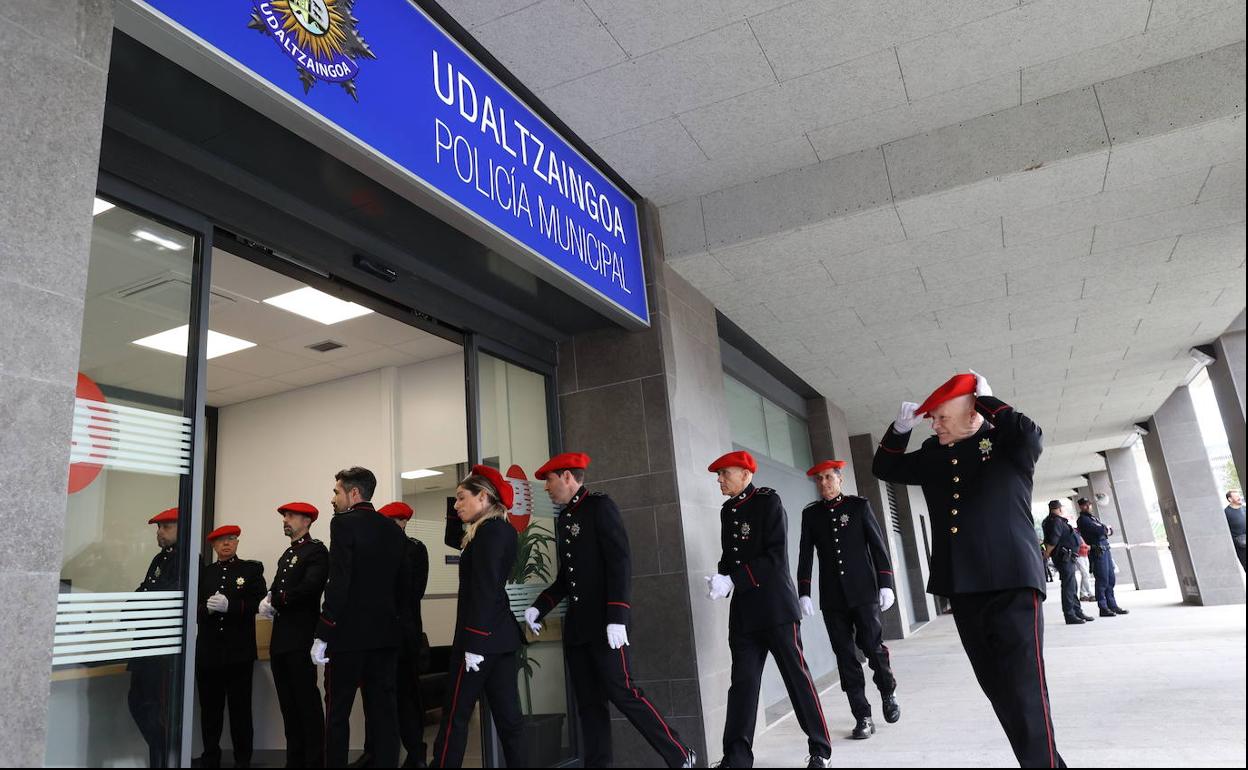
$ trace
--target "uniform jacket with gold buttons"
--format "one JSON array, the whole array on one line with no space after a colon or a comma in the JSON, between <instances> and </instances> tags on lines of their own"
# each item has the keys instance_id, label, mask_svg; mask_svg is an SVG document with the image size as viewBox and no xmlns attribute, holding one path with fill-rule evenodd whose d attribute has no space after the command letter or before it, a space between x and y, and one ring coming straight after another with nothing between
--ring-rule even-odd
<instances>
[{"instance_id":1,"label":"uniform jacket with gold buttons","mask_svg":"<svg viewBox=\"0 0 1248 770\"><path fill-rule=\"evenodd\" d=\"M272 606L277 613L274 619L270 649L271 653L294 652L306 652L311 648L320 611L321 599L328 576L329 562L329 551L323 543L306 535L293 542L279 559L271 588Z\"/></svg>"},{"instance_id":2,"label":"uniform jacket with gold buttons","mask_svg":"<svg viewBox=\"0 0 1248 770\"><path fill-rule=\"evenodd\" d=\"M985 419L978 433L945 447L933 435L915 452L905 453L911 433L897 434L890 425L875 454L872 473L882 481L921 486L930 516L932 539L931 571L927 592L947 596L1032 587L1043 596L1046 590L1045 575L1031 510L1034 467L1042 451L1042 430L1030 419L996 397L979 396L975 407Z\"/></svg>"},{"instance_id":3,"label":"uniform jacket with gold buttons","mask_svg":"<svg viewBox=\"0 0 1248 770\"><path fill-rule=\"evenodd\" d=\"M750 484L742 493L726 501L721 508L721 541L722 553L717 572L731 578L734 585L731 601L729 624L730 633L748 633L800 620L800 612L787 558L787 517L780 498L775 490Z\"/></svg>"},{"instance_id":4,"label":"uniform jacket with gold buttons","mask_svg":"<svg viewBox=\"0 0 1248 770\"><path fill-rule=\"evenodd\" d=\"M458 605L453 645L456 650L482 655L512 652L520 647L522 637L517 621L510 607L510 599L505 588L515 563L518 546L517 532L505 518L490 518L479 525L473 538L462 550L459 562ZM459 549L465 529L453 512L453 498L448 500L446 545Z\"/></svg>"},{"instance_id":5,"label":"uniform jacket with gold buttons","mask_svg":"<svg viewBox=\"0 0 1248 770\"><path fill-rule=\"evenodd\" d=\"M257 658L255 619L259 604L267 592L262 562L233 557L225 561L217 561L202 568L200 573L196 656L197 664L215 666L252 661ZM206 606L207 599L218 591L228 599L228 607L225 613L210 612Z\"/></svg>"},{"instance_id":6,"label":"uniform jacket with gold buttons","mask_svg":"<svg viewBox=\"0 0 1248 770\"><path fill-rule=\"evenodd\" d=\"M568 604L563 633L564 644L574 645L605 640L606 624L629 624L631 610L631 561L629 541L618 506L604 493L590 493L583 486L559 514L556 525L560 566L554 583L539 596L533 605L544 616L566 597Z\"/></svg>"},{"instance_id":7,"label":"uniform jacket with gold buttons","mask_svg":"<svg viewBox=\"0 0 1248 770\"><path fill-rule=\"evenodd\" d=\"M803 508L797 573L799 596L811 596L811 580L814 555L818 553L820 573L819 597L821 610L838 610L878 603L880 588L894 588L893 575L882 531L866 498L850 495L839 495L831 500L818 500Z\"/></svg>"}]
</instances>

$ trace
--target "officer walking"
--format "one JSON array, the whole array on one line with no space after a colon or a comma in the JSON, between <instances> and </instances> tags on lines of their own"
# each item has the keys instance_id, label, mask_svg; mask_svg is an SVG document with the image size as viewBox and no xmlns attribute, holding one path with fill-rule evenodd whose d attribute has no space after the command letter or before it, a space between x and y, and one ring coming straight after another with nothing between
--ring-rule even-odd
<instances>
[{"instance_id":1,"label":"officer walking","mask_svg":"<svg viewBox=\"0 0 1248 770\"><path fill-rule=\"evenodd\" d=\"M399 750L395 680L399 647L412 630L408 594L411 585L410 566L406 557L407 541L400 531L370 503L377 484L375 475L367 468L353 467L336 473L332 504L335 512L330 530L329 573L321 615L311 647L312 662L325 666L326 712L325 760L328 767L346 767L350 735L350 718L357 687L364 692L366 732L374 737L374 760L379 767L397 767Z\"/></svg>"},{"instance_id":2,"label":"officer walking","mask_svg":"<svg viewBox=\"0 0 1248 770\"><path fill-rule=\"evenodd\" d=\"M719 457L707 469L717 475L721 493L729 498L720 510L722 555L716 574L707 577L709 598L715 600L732 596L729 619L729 640L732 668L723 741L723 767L753 767L752 747L762 674L768 653L772 655L783 679L798 722L808 739L809 767L830 767L830 739L819 698L805 660L798 625L801 615L787 560L787 517L778 494L773 489L753 486L753 475L758 466L749 452L737 451Z\"/></svg>"},{"instance_id":3,"label":"officer walking","mask_svg":"<svg viewBox=\"0 0 1248 770\"><path fill-rule=\"evenodd\" d=\"M551 459L535 472L535 478L544 481L547 494L561 510L556 525L558 550L563 557L554 583L525 611L525 619L535 636L541 631L540 620L566 598L570 600L563 629L565 660L574 686L585 745L585 767L610 767L612 762L611 728L608 702L613 703L669 767L694 767L697 754L687 746L634 682L635 672L631 664L627 629L631 613L631 558L628 538L619 510L611 498L600 492L590 493L583 484L590 457L582 453L563 453Z\"/></svg>"},{"instance_id":4,"label":"officer walking","mask_svg":"<svg viewBox=\"0 0 1248 770\"><path fill-rule=\"evenodd\" d=\"M880 614L894 605L893 574L880 527L866 498L841 493L844 460L826 460L809 469L807 475L815 479L821 499L804 507L802 515L798 570L799 603L804 616L812 616L815 611L811 595L812 564L817 551L820 570L820 607L837 662L842 691L846 692L855 722L851 738L867 739L875 732L870 704L866 696L863 670L855 651L855 638L874 674L872 679L881 693L883 713L887 722L896 723L901 711L894 694L896 686L887 648L883 643Z\"/></svg>"},{"instance_id":5,"label":"officer walking","mask_svg":"<svg viewBox=\"0 0 1248 770\"><path fill-rule=\"evenodd\" d=\"M1051 558L1059 574L1060 580L1062 609L1066 624L1075 625L1091 622L1093 618L1083 613L1078 594L1076 571L1076 561L1080 540L1076 532L1067 519L1060 500L1051 500L1048 505L1048 514L1042 523L1042 530L1044 537L1045 555Z\"/></svg>"},{"instance_id":6,"label":"officer walking","mask_svg":"<svg viewBox=\"0 0 1248 770\"><path fill-rule=\"evenodd\" d=\"M1090 548L1089 558L1095 582L1096 598L1101 618L1129 614L1128 610L1119 607L1115 594L1116 576L1108 537L1113 534L1113 528L1102 522L1093 510L1092 502L1086 498L1078 498L1079 513L1076 524L1079 533Z\"/></svg>"},{"instance_id":7,"label":"officer walking","mask_svg":"<svg viewBox=\"0 0 1248 770\"><path fill-rule=\"evenodd\" d=\"M424 708L419 685L422 655L427 656L427 647L424 635L421 608L429 577L429 559L427 547L418 539L408 536L406 547L406 553L411 579L408 595L413 626L413 632L400 648L398 663L397 695L399 731L402 744L407 753L403 767L425 767L427 763L424 735ZM393 521L405 534L407 525L414 513L410 505L397 500L379 508L380 513ZM365 754L370 756L372 747L366 731Z\"/></svg>"},{"instance_id":8,"label":"officer walking","mask_svg":"<svg viewBox=\"0 0 1248 770\"><path fill-rule=\"evenodd\" d=\"M262 562L237 558L236 551L241 528L226 524L208 534L208 541L216 555L216 561L202 568L199 587L198 631L196 653L196 678L200 701L203 750L201 767L220 767L220 744L227 700L235 767L249 767L253 747L252 688L254 666L257 656L255 617L266 592Z\"/></svg>"},{"instance_id":9,"label":"officer walking","mask_svg":"<svg viewBox=\"0 0 1248 770\"><path fill-rule=\"evenodd\" d=\"M883 481L921 486L931 517L932 551L928 592L949 598L959 635L980 685L993 706L1021 766L1065 766L1055 746L1042 650L1043 622L1041 606L1046 586L1030 508L1035 464L1042 451L1042 433L1037 424L993 396L985 379L973 373L954 376L920 405L904 401L895 421L886 431L874 457L873 473ZM918 451L905 453L911 432L928 415L936 435L924 441Z\"/></svg>"},{"instance_id":10,"label":"officer walking","mask_svg":"<svg viewBox=\"0 0 1248 770\"><path fill-rule=\"evenodd\" d=\"M270 649L271 667L286 740L286 767L324 767L324 716L315 666L308 655L313 639L329 567L329 551L323 543L310 537L310 526L319 516L318 508L306 502L290 502L276 509L283 519L283 534L290 539L290 545L279 559L271 590L260 605L259 614L273 621Z\"/></svg>"},{"instance_id":11,"label":"officer walking","mask_svg":"<svg viewBox=\"0 0 1248 770\"><path fill-rule=\"evenodd\" d=\"M169 730L168 717L169 711L168 694L175 668L173 656L162 655L132 659L126 668L132 674L127 699L131 716L149 748L149 767L168 767ZM149 523L157 526L156 536L159 552L154 556L142 581L134 592L178 591L181 587L179 576L178 526L179 510L175 507L166 510L149 519Z\"/></svg>"}]
</instances>

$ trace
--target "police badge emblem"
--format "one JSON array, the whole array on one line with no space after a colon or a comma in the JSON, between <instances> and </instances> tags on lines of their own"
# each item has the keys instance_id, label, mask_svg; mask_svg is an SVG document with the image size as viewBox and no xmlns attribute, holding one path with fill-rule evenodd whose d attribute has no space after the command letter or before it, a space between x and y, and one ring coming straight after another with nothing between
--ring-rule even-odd
<instances>
[{"instance_id":1,"label":"police badge emblem","mask_svg":"<svg viewBox=\"0 0 1248 770\"><path fill-rule=\"evenodd\" d=\"M981 454L981 461L985 461L989 459L993 446L992 441L988 438L984 438L979 442L978 447Z\"/></svg>"},{"instance_id":2,"label":"police badge emblem","mask_svg":"<svg viewBox=\"0 0 1248 770\"><path fill-rule=\"evenodd\" d=\"M359 21L353 15L355 0L253 0L251 17L247 26L271 38L288 58L295 63L305 95L317 81L337 83L358 102L355 81L360 69L359 60L363 58L376 59L374 53L358 31Z\"/></svg>"},{"instance_id":3,"label":"police badge emblem","mask_svg":"<svg viewBox=\"0 0 1248 770\"><path fill-rule=\"evenodd\" d=\"M244 577L241 576L236 579L236 585L240 587L241 587L246 584L244 583L246 582Z\"/></svg>"},{"instance_id":4,"label":"police badge emblem","mask_svg":"<svg viewBox=\"0 0 1248 770\"><path fill-rule=\"evenodd\" d=\"M744 537L748 537L751 531L751 526L747 523L741 525L740 534Z\"/></svg>"},{"instance_id":5,"label":"police badge emblem","mask_svg":"<svg viewBox=\"0 0 1248 770\"><path fill-rule=\"evenodd\" d=\"M570 532L573 537L579 536L581 529L579 523L573 523L569 529Z\"/></svg>"},{"instance_id":6,"label":"police badge emblem","mask_svg":"<svg viewBox=\"0 0 1248 770\"><path fill-rule=\"evenodd\" d=\"M848 514L842 514L839 518L840 526L843 527L847 525L849 521L849 517Z\"/></svg>"}]
</instances>

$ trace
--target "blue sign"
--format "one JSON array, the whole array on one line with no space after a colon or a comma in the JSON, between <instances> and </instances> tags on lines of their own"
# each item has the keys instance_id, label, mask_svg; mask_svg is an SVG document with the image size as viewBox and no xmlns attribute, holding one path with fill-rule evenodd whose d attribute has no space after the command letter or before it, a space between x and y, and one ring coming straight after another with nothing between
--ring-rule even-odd
<instances>
[{"instance_id":1,"label":"blue sign","mask_svg":"<svg viewBox=\"0 0 1248 770\"><path fill-rule=\"evenodd\" d=\"M133 0L184 36L179 42L201 45L289 98L378 155L420 188L518 248L511 256L584 296L586 290L615 309L617 318L649 325L637 210L634 202L410 0Z\"/></svg>"}]
</instances>

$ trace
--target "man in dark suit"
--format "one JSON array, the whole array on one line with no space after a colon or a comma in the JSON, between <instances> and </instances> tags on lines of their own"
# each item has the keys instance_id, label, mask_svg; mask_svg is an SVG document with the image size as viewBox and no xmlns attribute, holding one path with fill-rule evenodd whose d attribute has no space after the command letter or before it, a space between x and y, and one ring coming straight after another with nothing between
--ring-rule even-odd
<instances>
[{"instance_id":1,"label":"man in dark suit","mask_svg":"<svg viewBox=\"0 0 1248 770\"><path fill-rule=\"evenodd\" d=\"M772 489L752 484L757 461L746 451L735 451L716 459L707 470L717 474L721 493L728 498L720 510L722 555L715 575L708 576L708 598L715 600L732 596L729 615L729 646L733 662L723 740L725 767L753 767L752 747L763 668L769 653L775 661L787 689L798 723L808 739L808 767L830 767L830 739L817 690L804 659L799 628L801 614L787 559L787 516L778 494Z\"/></svg>"},{"instance_id":2,"label":"man in dark suit","mask_svg":"<svg viewBox=\"0 0 1248 770\"><path fill-rule=\"evenodd\" d=\"M873 680L880 692L885 720L892 724L900 719L900 709L894 694L896 686L887 649L882 640L881 612L894 605L893 574L881 529L866 498L842 494L843 460L825 460L808 470L807 475L815 479L821 499L803 508L798 570L799 603L805 617L815 613L811 592L812 565L817 550L820 570L819 603L836 658L842 690L846 693L856 723L851 738L862 740L875 733L862 667L856 655L855 640L874 673Z\"/></svg>"},{"instance_id":3,"label":"man in dark suit","mask_svg":"<svg viewBox=\"0 0 1248 770\"><path fill-rule=\"evenodd\" d=\"M199 585L198 630L196 653L196 678L200 701L203 748L202 767L220 767L220 744L224 724L224 712L228 703L235 767L249 767L253 746L252 683L257 651L254 619L266 592L262 562L237 558L236 551L241 528L227 524L208 534L208 541L217 557L215 562L202 568Z\"/></svg>"},{"instance_id":4,"label":"man in dark suit","mask_svg":"<svg viewBox=\"0 0 1248 770\"><path fill-rule=\"evenodd\" d=\"M1033 421L992 395L985 379L973 373L955 376L931 394L922 405L904 401L894 422L886 431L874 457L873 472L882 481L921 486L931 516L932 552L928 592L949 598L958 632L978 681L992 705L1020 764L1026 767L1065 767L1055 745L1043 655L1043 602L1046 584L1041 555L1036 546L1031 504L1035 464L1042 451L1042 431ZM929 415L936 435L924 441L918 451L906 453L912 430Z\"/></svg>"},{"instance_id":5,"label":"man in dark suit","mask_svg":"<svg viewBox=\"0 0 1248 770\"><path fill-rule=\"evenodd\" d=\"M149 767L167 767L169 756L169 694L176 667L175 655L160 655L132 659L126 668L131 675L127 700L130 713L149 748ZM177 591L181 588L178 541L179 509L175 507L166 510L149 519L149 524L157 525L156 538L159 549L135 592L154 592Z\"/></svg>"},{"instance_id":6,"label":"man in dark suit","mask_svg":"<svg viewBox=\"0 0 1248 770\"><path fill-rule=\"evenodd\" d=\"M283 520L283 532L290 540L290 545L280 557L270 593L261 604L258 614L273 621L270 649L270 661L286 738L286 767L324 767L324 714L316 681L316 668L308 655L314 636L322 595L328 575L329 553L324 544L310 536L310 526L319 516L319 510L307 502L290 502L277 509Z\"/></svg>"},{"instance_id":7,"label":"man in dark suit","mask_svg":"<svg viewBox=\"0 0 1248 770\"><path fill-rule=\"evenodd\" d=\"M377 485L375 474L365 468L353 467L336 473L332 503L335 513L330 530L329 576L311 653L314 663L325 665L326 693L326 766L343 768L347 763L351 713L357 687L364 691L366 731L374 737L376 764L381 767L398 766L399 743L395 681L399 646L412 634L409 594L411 584L410 565L406 557L407 540L394 524L375 510L370 501Z\"/></svg>"}]
</instances>

